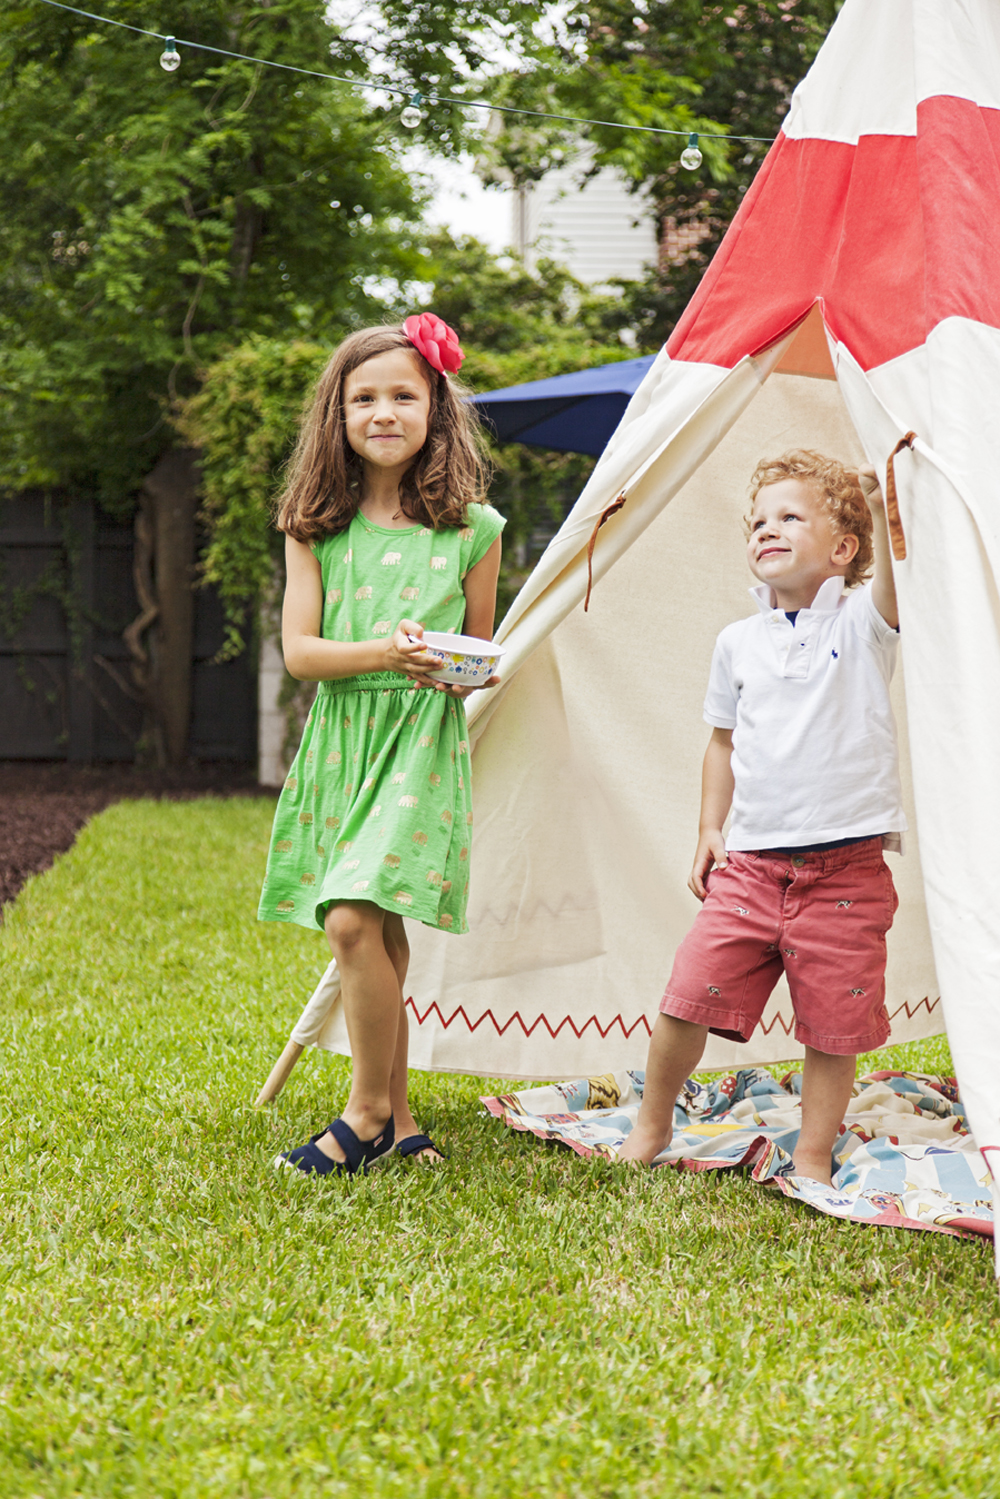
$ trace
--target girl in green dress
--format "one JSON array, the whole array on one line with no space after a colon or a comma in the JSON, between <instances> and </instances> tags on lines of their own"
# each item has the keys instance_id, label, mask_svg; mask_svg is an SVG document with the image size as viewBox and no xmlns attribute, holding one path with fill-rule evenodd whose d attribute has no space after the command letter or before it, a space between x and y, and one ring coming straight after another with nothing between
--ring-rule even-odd
<instances>
[{"instance_id":1,"label":"girl in green dress","mask_svg":"<svg viewBox=\"0 0 1000 1499\"><path fill-rule=\"evenodd\" d=\"M462 362L458 339L440 319L424 313L402 325L355 332L339 347L321 378L293 458L276 523L286 536L287 583L282 618L283 659L293 677L320 685L277 809L258 917L324 929L338 967L353 1064L350 1094L340 1118L274 1164L320 1174L361 1171L394 1147L397 1131L404 1154L435 1149L418 1133L407 1102L407 1019L403 993L408 957L403 914L452 933L465 932L472 817L470 760L462 690L429 679L438 663L420 647L424 628L492 638L503 519L483 501L485 476L473 414L449 376Z\"/></svg>"}]
</instances>

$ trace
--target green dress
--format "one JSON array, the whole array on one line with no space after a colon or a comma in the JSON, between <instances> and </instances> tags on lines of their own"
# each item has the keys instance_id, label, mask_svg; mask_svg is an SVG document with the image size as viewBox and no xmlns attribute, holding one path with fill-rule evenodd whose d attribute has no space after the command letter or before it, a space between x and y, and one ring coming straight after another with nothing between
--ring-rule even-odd
<instances>
[{"instance_id":1,"label":"green dress","mask_svg":"<svg viewBox=\"0 0 1000 1499\"><path fill-rule=\"evenodd\" d=\"M465 932L472 822L471 773L464 704L443 693L415 687L399 673L383 672L321 682L276 811L258 917L322 929L327 904L341 900L363 900L449 931ZM463 579L501 533L505 520L490 506L471 504L465 527L434 530L420 525L398 530L373 525L357 513L347 529L312 546L321 566L324 600L321 636L343 642L390 636L403 617L420 621L427 630L461 633L465 610Z\"/></svg>"}]
</instances>

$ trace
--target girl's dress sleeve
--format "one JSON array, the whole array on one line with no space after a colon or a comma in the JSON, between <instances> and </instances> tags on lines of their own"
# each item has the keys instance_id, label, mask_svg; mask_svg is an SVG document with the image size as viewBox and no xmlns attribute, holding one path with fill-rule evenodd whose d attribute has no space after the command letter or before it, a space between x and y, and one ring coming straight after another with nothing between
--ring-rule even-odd
<instances>
[{"instance_id":1,"label":"girl's dress sleeve","mask_svg":"<svg viewBox=\"0 0 1000 1499\"><path fill-rule=\"evenodd\" d=\"M506 518L488 504L470 504L467 509L467 528L468 536L463 547L462 577L482 559L493 543L501 534L506 524Z\"/></svg>"}]
</instances>

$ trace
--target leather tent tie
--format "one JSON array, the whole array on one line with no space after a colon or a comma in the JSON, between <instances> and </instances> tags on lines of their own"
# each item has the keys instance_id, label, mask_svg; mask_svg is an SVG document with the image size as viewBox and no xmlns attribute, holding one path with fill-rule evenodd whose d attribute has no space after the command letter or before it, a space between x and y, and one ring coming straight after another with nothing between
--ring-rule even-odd
<instances>
[{"instance_id":1,"label":"leather tent tie","mask_svg":"<svg viewBox=\"0 0 1000 1499\"><path fill-rule=\"evenodd\" d=\"M905 447L911 448L916 438L916 433L910 430L895 446L887 461L886 472L886 515L894 560L905 560L907 553L905 536L900 516L894 469L894 457Z\"/></svg>"},{"instance_id":2,"label":"leather tent tie","mask_svg":"<svg viewBox=\"0 0 1000 1499\"><path fill-rule=\"evenodd\" d=\"M587 549L588 583L584 606L584 612L588 611L593 585L593 555L598 533L607 520L621 509L626 504L627 496L623 491L601 514L596 522L591 535Z\"/></svg>"}]
</instances>

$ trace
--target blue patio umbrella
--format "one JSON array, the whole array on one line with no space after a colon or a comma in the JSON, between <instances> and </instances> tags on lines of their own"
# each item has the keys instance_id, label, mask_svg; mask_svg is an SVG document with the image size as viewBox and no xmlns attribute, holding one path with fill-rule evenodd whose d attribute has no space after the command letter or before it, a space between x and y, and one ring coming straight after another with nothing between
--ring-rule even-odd
<instances>
[{"instance_id":1,"label":"blue patio umbrella","mask_svg":"<svg viewBox=\"0 0 1000 1499\"><path fill-rule=\"evenodd\" d=\"M502 442L515 441L561 451L599 456L618 425L628 403L654 361L653 355L600 366L475 396L472 402Z\"/></svg>"}]
</instances>

